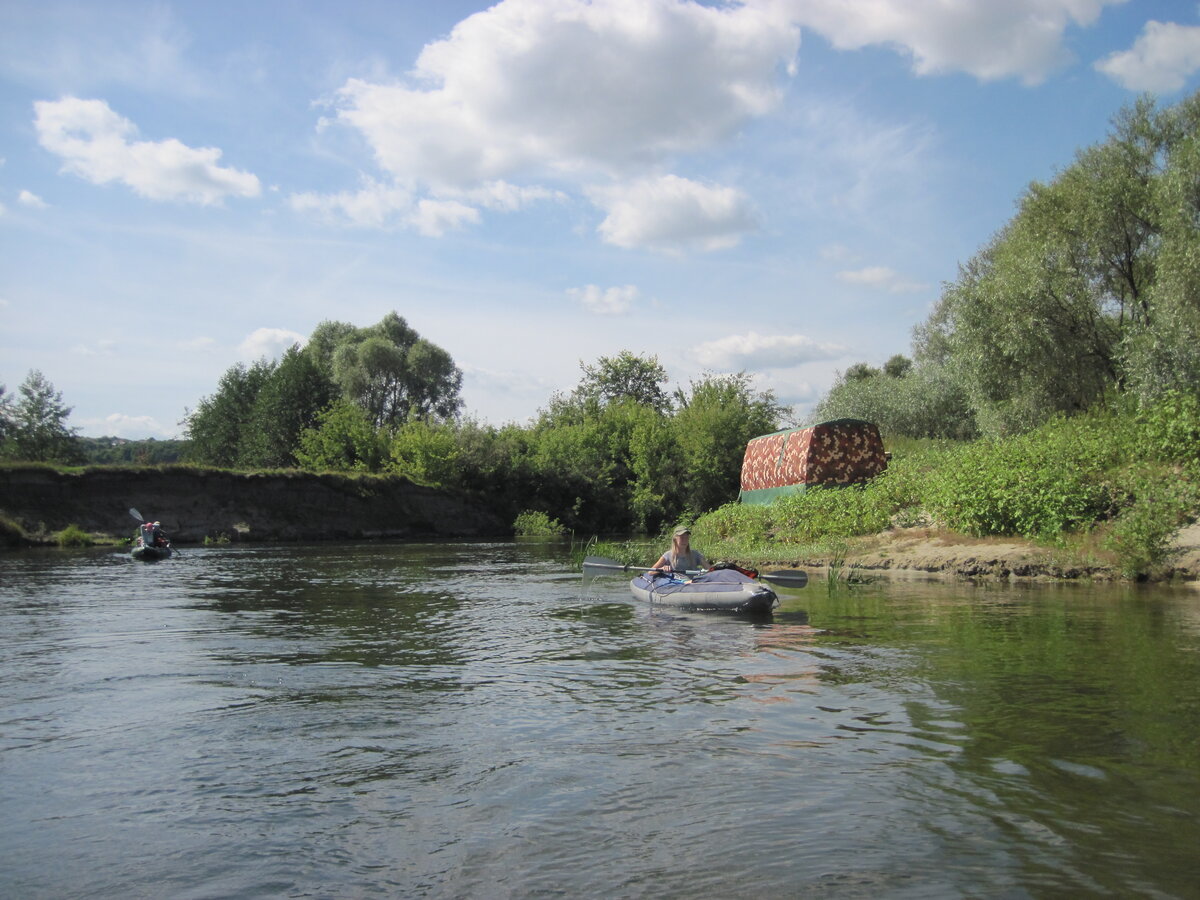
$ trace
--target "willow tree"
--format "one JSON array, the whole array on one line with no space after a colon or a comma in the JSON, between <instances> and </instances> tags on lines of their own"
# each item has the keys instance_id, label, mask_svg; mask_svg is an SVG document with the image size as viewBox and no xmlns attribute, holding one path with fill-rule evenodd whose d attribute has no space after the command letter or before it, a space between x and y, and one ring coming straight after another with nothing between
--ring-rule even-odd
<instances>
[{"instance_id":1,"label":"willow tree","mask_svg":"<svg viewBox=\"0 0 1200 900\"><path fill-rule=\"evenodd\" d=\"M461 408L462 373L446 351L421 336L393 311L377 324L342 336L332 354L332 375L344 398L357 404L365 411L375 427L391 431L415 419L445 421L454 417Z\"/></svg>"},{"instance_id":2,"label":"willow tree","mask_svg":"<svg viewBox=\"0 0 1200 900\"><path fill-rule=\"evenodd\" d=\"M1023 431L1056 413L1083 410L1112 392L1128 390L1131 379L1148 385L1182 358L1191 359L1194 373L1200 360L1191 337L1196 331L1195 277L1200 267L1196 237L1198 99L1193 97L1173 109L1160 111L1146 98L1117 115L1107 141L1079 152L1073 163L1048 184L1032 183L1022 199L1017 214L948 286L931 318L917 334L917 359L938 357L960 379L985 433Z\"/></svg>"}]
</instances>

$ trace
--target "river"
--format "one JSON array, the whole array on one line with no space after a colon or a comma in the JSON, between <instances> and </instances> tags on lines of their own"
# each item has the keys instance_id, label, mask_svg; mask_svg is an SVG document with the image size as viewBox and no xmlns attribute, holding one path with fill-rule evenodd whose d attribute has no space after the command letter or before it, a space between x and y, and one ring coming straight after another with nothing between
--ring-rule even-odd
<instances>
[{"instance_id":1,"label":"river","mask_svg":"<svg viewBox=\"0 0 1200 900\"><path fill-rule=\"evenodd\" d=\"M891 580L831 591L822 579L789 594L768 622L658 610L635 602L622 575L585 582L562 544L512 542L194 547L166 563L140 564L111 549L23 551L0 556L0 894L10 898L507 897L661 898L1198 896L1200 881L1200 591L1169 587L956 585Z\"/></svg>"}]
</instances>

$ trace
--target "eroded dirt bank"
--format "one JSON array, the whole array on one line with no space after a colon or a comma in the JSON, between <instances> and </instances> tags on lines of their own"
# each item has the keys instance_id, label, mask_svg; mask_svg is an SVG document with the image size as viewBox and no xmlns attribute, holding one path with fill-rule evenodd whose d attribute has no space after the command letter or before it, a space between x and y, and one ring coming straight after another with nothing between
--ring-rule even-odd
<instances>
[{"instance_id":1,"label":"eroded dirt bank","mask_svg":"<svg viewBox=\"0 0 1200 900\"><path fill-rule=\"evenodd\" d=\"M416 485L402 478L354 479L305 473L251 474L185 469L88 469L78 473L61 473L44 467L0 469L0 512L22 526L30 535L44 535L74 524L88 532L125 538L138 526L128 511L133 507L148 518L159 520L174 541L184 543L224 537L236 541L307 540L370 538L466 537L503 534L512 530L498 517L459 495Z\"/></svg>"}]
</instances>

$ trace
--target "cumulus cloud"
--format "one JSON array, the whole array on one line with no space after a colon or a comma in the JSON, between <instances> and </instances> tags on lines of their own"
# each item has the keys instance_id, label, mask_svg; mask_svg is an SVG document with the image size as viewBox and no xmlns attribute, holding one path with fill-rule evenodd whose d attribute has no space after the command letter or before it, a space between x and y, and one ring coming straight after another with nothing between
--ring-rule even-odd
<instances>
[{"instance_id":1,"label":"cumulus cloud","mask_svg":"<svg viewBox=\"0 0 1200 900\"><path fill-rule=\"evenodd\" d=\"M837 273L837 278L847 283L861 285L893 293L911 293L928 289L928 285L908 280L890 268L881 266L875 266L854 270L848 270Z\"/></svg>"},{"instance_id":2,"label":"cumulus cloud","mask_svg":"<svg viewBox=\"0 0 1200 900\"><path fill-rule=\"evenodd\" d=\"M209 205L219 203L227 197L255 197L260 193L259 179L252 174L217 164L223 152L216 148L191 148L175 139L156 141L136 141L137 129L132 122L113 111L105 101L65 97L59 101L35 101L35 124L40 145L63 160L62 171L77 175L96 184L123 183L139 195L154 200L180 200Z\"/></svg>"},{"instance_id":3,"label":"cumulus cloud","mask_svg":"<svg viewBox=\"0 0 1200 900\"><path fill-rule=\"evenodd\" d=\"M741 370L756 371L797 366L806 363L837 358L845 353L845 348L833 344L817 342L806 336L797 334L787 335L780 334L764 335L752 331L741 335L731 335L693 347L692 356L702 365L719 370Z\"/></svg>"},{"instance_id":4,"label":"cumulus cloud","mask_svg":"<svg viewBox=\"0 0 1200 900\"><path fill-rule=\"evenodd\" d=\"M1152 21L1146 23L1141 34L1129 50L1115 53L1096 63L1095 67L1123 87L1132 91L1165 93L1176 91L1183 87L1187 79L1200 68L1200 27Z\"/></svg>"},{"instance_id":5,"label":"cumulus cloud","mask_svg":"<svg viewBox=\"0 0 1200 900\"><path fill-rule=\"evenodd\" d=\"M572 288L567 291L568 295L587 311L600 315L621 315L629 312L640 294L636 286L628 285L604 289L596 285L588 285L582 288Z\"/></svg>"},{"instance_id":6,"label":"cumulus cloud","mask_svg":"<svg viewBox=\"0 0 1200 900\"><path fill-rule=\"evenodd\" d=\"M265 327L254 330L240 345L238 349L242 359L255 360L262 358L274 359L293 345L304 345L308 339L303 335L286 329Z\"/></svg>"},{"instance_id":7,"label":"cumulus cloud","mask_svg":"<svg viewBox=\"0 0 1200 900\"><path fill-rule=\"evenodd\" d=\"M673 0L507 0L458 23L447 38L428 45L419 56L409 84L377 84L352 78L339 92L337 119L361 131L386 171L430 183L465 186L505 177L515 172L600 165L612 168L657 159L666 153L702 148L735 132L742 123L771 109L781 97L778 68L793 61L800 35L774 3L716 8Z\"/></svg>"},{"instance_id":8,"label":"cumulus cloud","mask_svg":"<svg viewBox=\"0 0 1200 900\"><path fill-rule=\"evenodd\" d=\"M962 70L984 81L1015 77L1030 85L1042 82L1048 74L1070 60L1061 40L1068 26L1093 24L1106 6L1121 4L1126 0L1007 0L1003 2L947 2L943 0L863 0L849 4L843 0L789 0L788 4L798 22L823 36L838 50L855 50L870 46L895 47L912 57L914 71L923 75Z\"/></svg>"},{"instance_id":9,"label":"cumulus cloud","mask_svg":"<svg viewBox=\"0 0 1200 900\"><path fill-rule=\"evenodd\" d=\"M48 208L46 202L39 196L27 190L21 190L18 196L18 202L27 207L38 209Z\"/></svg>"},{"instance_id":10,"label":"cumulus cloud","mask_svg":"<svg viewBox=\"0 0 1200 900\"><path fill-rule=\"evenodd\" d=\"M681 154L706 149L736 134L741 125L772 110L782 97L783 72L792 70L800 33L777 2L714 7L680 0L505 0L458 23L446 38L425 46L408 78L394 84L352 78L337 92L331 120L362 133L381 171L399 187L433 200L506 211L563 194L543 187L545 181L594 182L599 174L616 180L636 178ZM650 228L623 214L606 224L605 237L622 246L662 236L662 222ZM699 245L729 245L728 226L701 225L713 231ZM417 208L399 215L418 228L429 221ZM456 225L471 222L460 210L450 217ZM316 197L302 200L302 208L322 208ZM444 225L446 206L435 219Z\"/></svg>"},{"instance_id":11,"label":"cumulus cloud","mask_svg":"<svg viewBox=\"0 0 1200 900\"><path fill-rule=\"evenodd\" d=\"M693 249L708 251L736 246L744 233L757 228L757 217L748 198L735 188L707 185L673 175L669 175L603 188L594 188L589 192L592 200L608 214L597 229L606 242L625 248L644 246L669 252Z\"/></svg>"}]
</instances>

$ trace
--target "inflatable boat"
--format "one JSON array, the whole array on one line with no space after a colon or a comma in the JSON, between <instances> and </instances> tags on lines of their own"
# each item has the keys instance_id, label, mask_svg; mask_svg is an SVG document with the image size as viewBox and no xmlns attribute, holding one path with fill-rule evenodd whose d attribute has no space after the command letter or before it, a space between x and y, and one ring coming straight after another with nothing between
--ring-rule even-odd
<instances>
[{"instance_id":1,"label":"inflatable boat","mask_svg":"<svg viewBox=\"0 0 1200 900\"><path fill-rule=\"evenodd\" d=\"M772 590L753 578L733 568L708 571L691 576L674 574L646 573L634 578L630 584L631 593L637 599L661 606L686 610L715 611L760 615L770 613L778 603L777 596Z\"/></svg>"}]
</instances>

